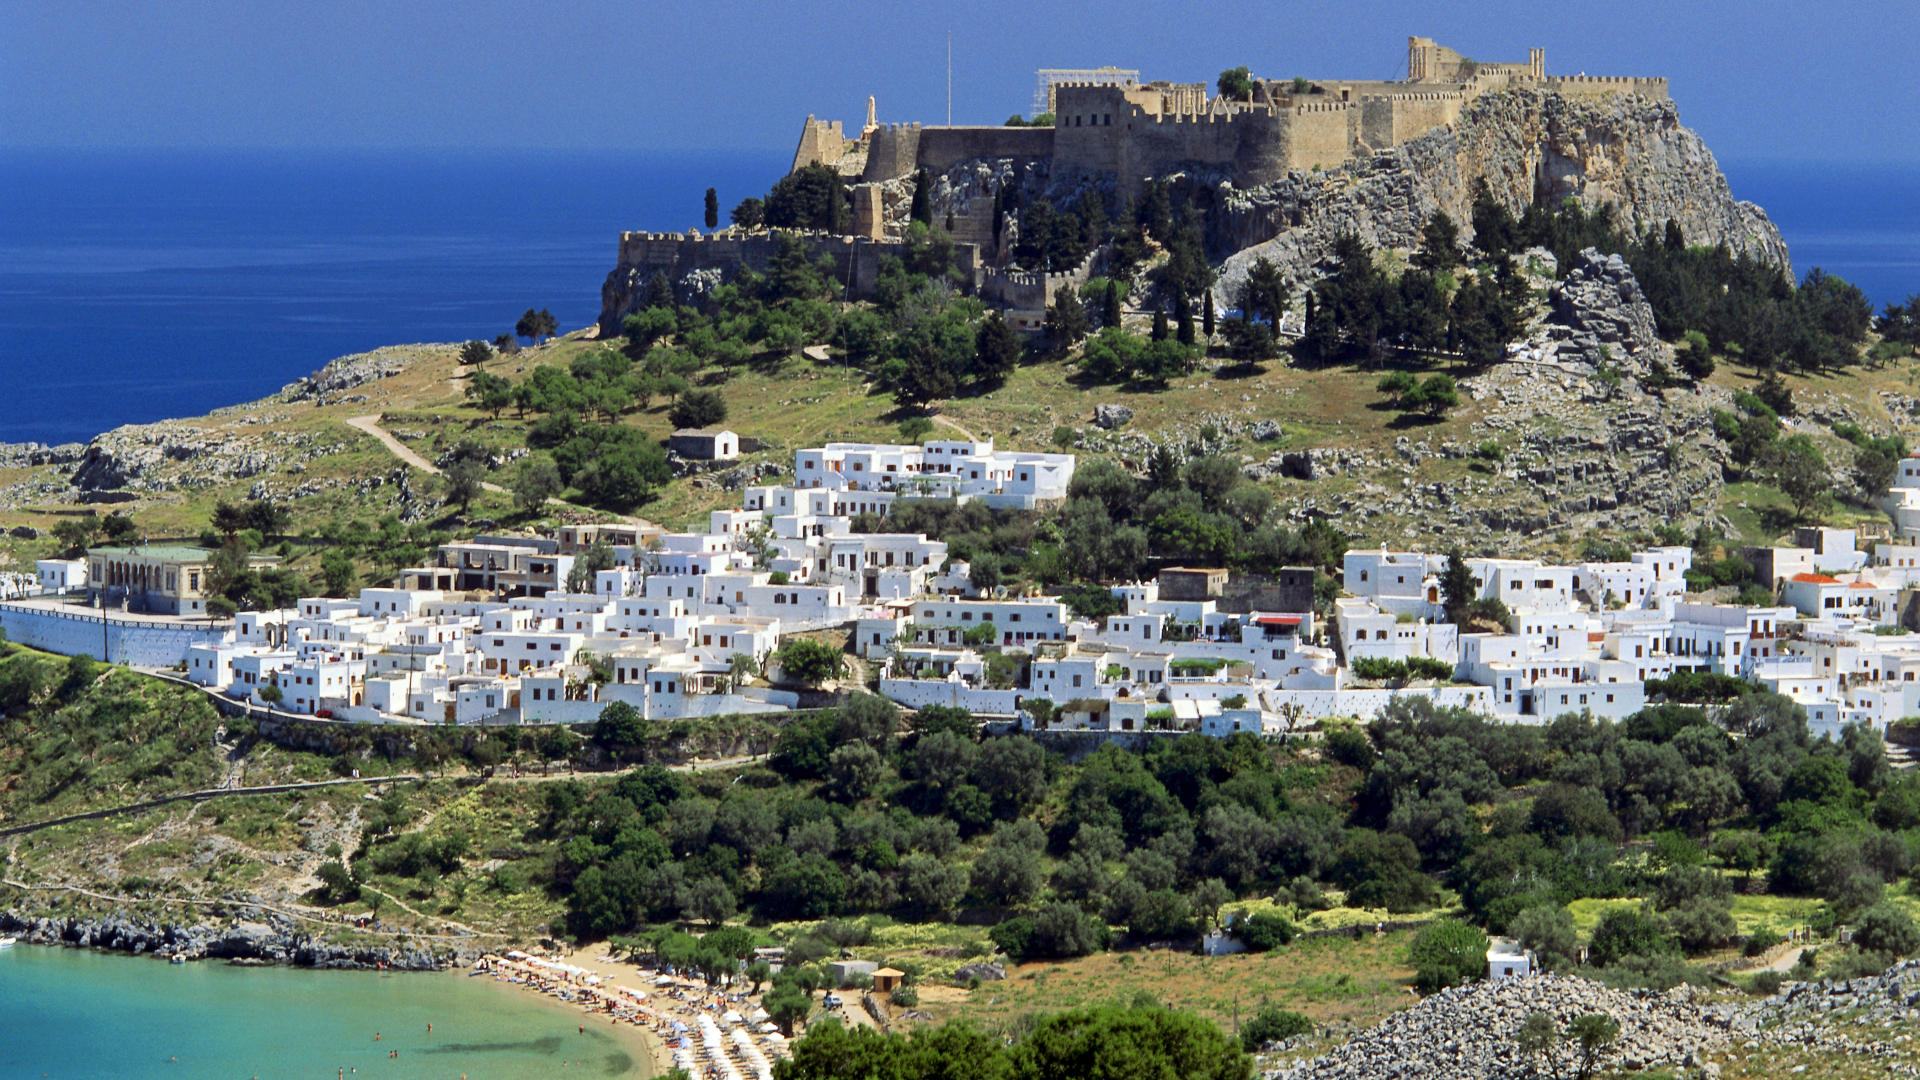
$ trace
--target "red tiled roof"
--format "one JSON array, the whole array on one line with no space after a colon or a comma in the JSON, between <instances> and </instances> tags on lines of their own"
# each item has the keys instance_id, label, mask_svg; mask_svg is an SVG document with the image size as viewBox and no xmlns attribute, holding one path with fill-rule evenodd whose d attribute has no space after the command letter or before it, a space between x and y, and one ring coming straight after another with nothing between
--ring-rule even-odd
<instances>
[{"instance_id":1,"label":"red tiled roof","mask_svg":"<svg viewBox=\"0 0 1920 1080\"><path fill-rule=\"evenodd\" d=\"M1838 580L1830 576L1814 573L1801 573L1793 576L1791 580L1795 582L1821 584L1839 584Z\"/></svg>"}]
</instances>

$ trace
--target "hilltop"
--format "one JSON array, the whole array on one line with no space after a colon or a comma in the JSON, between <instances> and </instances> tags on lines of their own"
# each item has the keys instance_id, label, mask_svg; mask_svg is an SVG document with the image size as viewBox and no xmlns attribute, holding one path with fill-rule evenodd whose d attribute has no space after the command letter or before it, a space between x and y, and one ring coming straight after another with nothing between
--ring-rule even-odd
<instances>
[{"instance_id":1,"label":"hilltop","mask_svg":"<svg viewBox=\"0 0 1920 1080\"><path fill-rule=\"evenodd\" d=\"M1683 125L1663 79L1549 77L1537 51L1523 64L1480 64L1416 37L1404 82L1223 77L1217 95L1202 83L1060 83L1044 123L953 130L868 124L855 139L810 119L790 177L734 212L745 223L704 236L626 234L597 326L468 366L455 345L396 346L339 360L271 397L193 418L116 429L84 445L0 447L0 525L40 531L86 510L129 509L153 535L198 535L215 501L275 500L315 539L377 532L414 545L441 533L633 512L677 528L737 499L728 490L787 466L793 448L833 439L886 439L916 416L1017 449L1073 449L1143 473L1156 456L1230 455L1271 495L1276 522L1328 521L1354 541L1547 554L1708 525L1734 542L1768 541L1817 508L1792 504L1752 442L1805 434L1818 451L1836 522L1879 519L1857 461L1900 440L1920 416L1910 343L1873 343L1843 283L1780 293L1793 265L1763 210L1735 199L1704 141ZM683 389L716 390L730 425L761 447L736 467L709 473L687 465L640 503L600 504L576 486L532 516L516 511L506 490L527 451L567 441L524 396L538 371L615 372L611 427L661 441ZM1082 303L1093 337L1032 333L1014 364L972 371L972 337L993 305L1011 325L1040 328L1065 296ZM1204 342L1113 363L1114 334L1147 336L1155 322L1199 324L1203 305L1219 317ZM1365 308L1401 309L1417 285L1433 297L1367 342L1327 300L1364 276ZM434 471L476 454L492 487L452 515ZM1394 370L1456 383L1458 405L1428 410L1378 386ZM1289 148L1328 116L1341 122L1339 148L1304 164L1246 147ZM6 543L18 569L55 545L14 535ZM1740 441L1757 390L1777 424ZM776 268L794 244L832 272ZM485 408L474 381L499 380L502 408ZM355 553L367 575L384 571L377 544ZM1235 126L1236 149L1193 134ZM1702 308L1703 284L1740 300ZM317 550L289 552L308 570ZM648 316L637 338L625 318Z\"/></svg>"}]
</instances>

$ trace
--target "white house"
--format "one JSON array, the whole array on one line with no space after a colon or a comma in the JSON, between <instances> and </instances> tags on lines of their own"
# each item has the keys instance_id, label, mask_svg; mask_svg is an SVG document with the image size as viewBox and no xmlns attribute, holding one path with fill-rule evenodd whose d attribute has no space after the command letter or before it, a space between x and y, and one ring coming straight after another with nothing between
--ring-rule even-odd
<instances>
[{"instance_id":1,"label":"white house","mask_svg":"<svg viewBox=\"0 0 1920 1080\"><path fill-rule=\"evenodd\" d=\"M86 587L87 565L85 560L48 559L36 561L38 587L41 594L56 594Z\"/></svg>"},{"instance_id":2,"label":"white house","mask_svg":"<svg viewBox=\"0 0 1920 1080\"><path fill-rule=\"evenodd\" d=\"M1533 974L1537 965L1534 953L1513 940L1496 938L1491 940L1486 954L1489 981L1518 977L1523 978Z\"/></svg>"}]
</instances>

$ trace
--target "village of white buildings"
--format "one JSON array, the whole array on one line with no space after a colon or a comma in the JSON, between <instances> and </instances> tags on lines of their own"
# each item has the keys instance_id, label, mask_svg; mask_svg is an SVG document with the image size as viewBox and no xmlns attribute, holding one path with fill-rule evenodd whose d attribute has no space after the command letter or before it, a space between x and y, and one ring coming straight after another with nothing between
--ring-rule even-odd
<instances>
[{"instance_id":1,"label":"village of white buildings","mask_svg":"<svg viewBox=\"0 0 1920 1080\"><path fill-rule=\"evenodd\" d=\"M1442 619L1443 554L1349 549L1330 618L1315 617L1311 569L1294 568L1248 593L1223 569L1168 568L1156 580L1111 585L1119 614L1078 619L1061 598L973 588L968 565L922 534L853 531L855 515L886 516L898 499L945 498L1027 510L1063 500L1074 472L1073 455L998 451L990 441L930 441L922 445L838 443L797 451L792 485L747 487L741 509L713 512L705 532L668 532L644 523L561 526L553 536L484 536L440 546L433 561L352 599L310 598L287 610L241 612L229 625L203 617L202 566L213 554L198 548L99 548L82 560L47 560L18 593L46 593L0 603L0 624L13 640L71 653L106 639L97 611L111 605L123 661L174 672L211 693L293 715L359 723L545 724L590 722L616 700L655 720L792 710L802 698L785 684L775 653L791 634L850 644L854 677L877 677L877 691L905 707L952 706L1026 727L1117 732L1292 733L1331 717L1370 717L1396 696L1415 695L1517 723L1543 723L1568 711L1621 719L1646 705L1646 682L1692 671L1737 677L1804 705L1816 734L1920 714L1920 636L1901 629L1902 615L1920 606L1920 456L1902 461L1888 505L1896 538L1866 544L1852 529L1800 528L1795 546L1748 549L1758 578L1773 584L1777 604L1708 603L1686 591L1691 548L1656 546L1624 561L1553 565L1530 559L1467 558L1476 596L1499 600L1510 619L1502 632L1466 632ZM1451 677L1378 676L1378 661L1415 662L1415 671ZM585 573L592 552L613 567Z\"/></svg>"}]
</instances>

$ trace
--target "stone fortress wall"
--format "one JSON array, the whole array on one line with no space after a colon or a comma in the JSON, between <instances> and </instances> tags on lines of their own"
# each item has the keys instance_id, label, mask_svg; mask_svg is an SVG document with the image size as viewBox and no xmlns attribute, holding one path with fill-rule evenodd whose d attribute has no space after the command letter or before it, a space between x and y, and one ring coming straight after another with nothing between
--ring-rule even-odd
<instances>
[{"instance_id":1,"label":"stone fortress wall","mask_svg":"<svg viewBox=\"0 0 1920 1080\"><path fill-rule=\"evenodd\" d=\"M1665 78L1547 75L1543 49L1531 49L1525 63L1481 63L1426 38L1409 38L1408 73L1404 81L1315 80L1298 93L1292 80L1256 80L1251 101L1210 96L1205 83L1136 82L1129 78L1051 84L1047 93L1054 112L1052 128L869 125L858 138L846 138L838 126L807 118L794 167L825 163L867 184L901 178L922 167L937 172L972 159L1050 160L1055 166L1117 176L1125 187L1136 187L1142 178L1197 165L1229 170L1237 187L1266 185L1292 171L1331 167L1402 143L1455 122L1471 100L1521 81L1578 98L1626 94L1664 99L1669 95Z\"/></svg>"},{"instance_id":2,"label":"stone fortress wall","mask_svg":"<svg viewBox=\"0 0 1920 1080\"><path fill-rule=\"evenodd\" d=\"M853 186L853 236L808 235L814 255L832 258L836 276L854 298L870 297L882 257L902 252L899 181L921 168L937 174L969 161L1047 162L1056 176L1078 173L1113 175L1125 189L1137 191L1143 179L1197 166L1225 171L1241 189L1273 183L1293 172L1333 168L1455 123L1474 99L1520 83L1580 99L1630 94L1664 101L1669 93L1664 77L1548 76L1542 49L1531 49L1525 63L1480 63L1425 38L1412 37L1406 80L1254 80L1250 101L1213 96L1207 83L1138 82L1130 71L1087 81L1050 83L1046 92L1054 113L1051 127L877 124L871 97L861 133L849 138L840 122L806 118L792 166L831 165ZM715 233L622 233L617 267L603 287L602 335L613 335L656 271L683 283L691 273L765 267L779 244L773 235L725 229ZM1093 268L1094 257L1069 271L1044 275L994 268L994 223L981 198L954 207L956 266L983 296L1017 310L1042 310L1059 288L1076 287Z\"/></svg>"}]
</instances>

